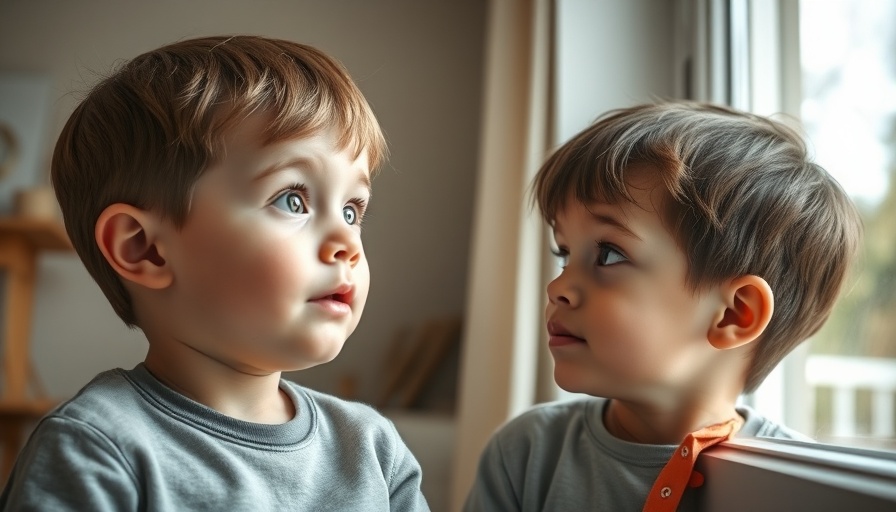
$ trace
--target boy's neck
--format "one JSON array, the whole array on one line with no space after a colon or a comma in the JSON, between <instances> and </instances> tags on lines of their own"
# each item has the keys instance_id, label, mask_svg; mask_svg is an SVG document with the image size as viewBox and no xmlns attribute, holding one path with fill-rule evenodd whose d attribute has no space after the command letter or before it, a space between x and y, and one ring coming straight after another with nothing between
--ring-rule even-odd
<instances>
[{"instance_id":1,"label":"boy's neck","mask_svg":"<svg viewBox=\"0 0 896 512\"><path fill-rule=\"evenodd\" d=\"M292 419L296 412L293 402L280 387L281 372L277 372L261 375L257 375L235 369L203 354L157 349L151 344L144 363L149 371L163 383L180 394L230 417L249 422L268 424L282 424Z\"/></svg>"},{"instance_id":2,"label":"boy's neck","mask_svg":"<svg viewBox=\"0 0 896 512\"><path fill-rule=\"evenodd\" d=\"M733 402L721 401L712 405L702 402L695 404L671 404L667 407L657 407L629 402L612 398L605 410L603 418L604 424L609 433L615 437L626 441L643 444L654 444L673 445L678 444L689 434L703 428L735 418L738 422L738 430L743 423L743 419L737 412Z\"/></svg>"}]
</instances>

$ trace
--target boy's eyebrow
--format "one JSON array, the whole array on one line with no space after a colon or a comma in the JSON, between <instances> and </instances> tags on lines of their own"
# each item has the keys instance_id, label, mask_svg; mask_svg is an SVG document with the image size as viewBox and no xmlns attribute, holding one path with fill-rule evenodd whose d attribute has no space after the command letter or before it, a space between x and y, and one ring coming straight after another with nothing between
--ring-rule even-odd
<instances>
[{"instance_id":1,"label":"boy's eyebrow","mask_svg":"<svg viewBox=\"0 0 896 512\"><path fill-rule=\"evenodd\" d=\"M275 173L285 169L296 167L314 168L311 166L307 165L311 159L304 157L299 157L276 163L261 170L252 179L252 181L259 181ZM372 182L368 173L361 173L358 182L365 187L368 191L372 190Z\"/></svg>"},{"instance_id":2,"label":"boy's eyebrow","mask_svg":"<svg viewBox=\"0 0 896 512\"><path fill-rule=\"evenodd\" d=\"M589 210L594 220L601 223L608 224L622 231L624 235L626 235L640 241L642 239L632 231L629 227L612 215L595 212Z\"/></svg>"},{"instance_id":3,"label":"boy's eyebrow","mask_svg":"<svg viewBox=\"0 0 896 512\"><path fill-rule=\"evenodd\" d=\"M361 173L359 181L368 191L372 191L372 182L368 174L366 173Z\"/></svg>"},{"instance_id":4,"label":"boy's eyebrow","mask_svg":"<svg viewBox=\"0 0 896 512\"><path fill-rule=\"evenodd\" d=\"M252 179L254 181L259 181L271 175L286 169L296 167L308 167L309 159L305 157L300 157L277 162L259 171Z\"/></svg>"}]
</instances>

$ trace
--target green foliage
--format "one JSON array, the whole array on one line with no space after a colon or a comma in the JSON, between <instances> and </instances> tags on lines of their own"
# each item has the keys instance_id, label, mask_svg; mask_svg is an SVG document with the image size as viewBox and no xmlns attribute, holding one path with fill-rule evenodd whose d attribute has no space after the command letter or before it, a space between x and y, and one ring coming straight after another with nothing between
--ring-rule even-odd
<instances>
[{"instance_id":1,"label":"green foliage","mask_svg":"<svg viewBox=\"0 0 896 512\"><path fill-rule=\"evenodd\" d=\"M865 230L863 250L852 278L826 325L813 337L811 351L817 353L896 358L896 165L891 164L887 191L882 201L874 207L859 205L865 221ZM891 153L896 152L896 136L891 136L889 142ZM892 134L896 135L895 122Z\"/></svg>"}]
</instances>

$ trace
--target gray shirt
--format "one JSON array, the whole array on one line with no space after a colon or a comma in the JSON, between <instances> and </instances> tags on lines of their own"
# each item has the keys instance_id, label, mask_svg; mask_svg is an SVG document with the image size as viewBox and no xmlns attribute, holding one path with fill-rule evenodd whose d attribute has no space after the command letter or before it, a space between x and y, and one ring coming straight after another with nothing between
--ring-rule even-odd
<instances>
[{"instance_id":1,"label":"gray shirt","mask_svg":"<svg viewBox=\"0 0 896 512\"><path fill-rule=\"evenodd\" d=\"M293 420L281 425L256 424L231 418L181 395L156 380L142 364L129 371L119 369L101 373L73 398L42 419L24 447L0 499L0 510L135 510L158 511L189 510L429 511L420 490L421 469L390 421L370 407L318 393L283 379L280 385L294 403L297 412Z\"/></svg>"},{"instance_id":2,"label":"gray shirt","mask_svg":"<svg viewBox=\"0 0 896 512\"><path fill-rule=\"evenodd\" d=\"M650 445L627 442L614 437L606 430L602 418L608 400L600 398L587 398L539 405L509 422L492 437L481 457L476 479L464 507L465 512L524 511L641 511L648 493L663 467L675 452L678 445ZM754 436L809 440L806 436L771 422L749 407L738 407L738 411L746 420L737 436ZM690 489L685 492L678 510L695 510L697 493Z\"/></svg>"}]
</instances>

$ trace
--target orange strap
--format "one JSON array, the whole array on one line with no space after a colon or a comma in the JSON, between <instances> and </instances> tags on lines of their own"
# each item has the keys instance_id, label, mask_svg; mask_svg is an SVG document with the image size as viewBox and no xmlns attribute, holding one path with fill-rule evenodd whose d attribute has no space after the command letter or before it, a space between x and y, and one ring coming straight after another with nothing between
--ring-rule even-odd
<instances>
[{"instance_id":1,"label":"orange strap","mask_svg":"<svg viewBox=\"0 0 896 512\"><path fill-rule=\"evenodd\" d=\"M660 473L651 490L644 505L643 512L670 512L675 511L687 486L696 487L702 486L703 476L693 470L698 455L702 450L729 439L734 433L738 423L734 418L726 422L710 426L687 435L674 454Z\"/></svg>"}]
</instances>

